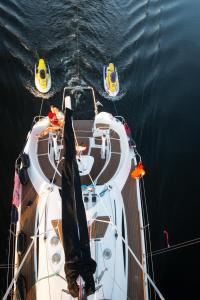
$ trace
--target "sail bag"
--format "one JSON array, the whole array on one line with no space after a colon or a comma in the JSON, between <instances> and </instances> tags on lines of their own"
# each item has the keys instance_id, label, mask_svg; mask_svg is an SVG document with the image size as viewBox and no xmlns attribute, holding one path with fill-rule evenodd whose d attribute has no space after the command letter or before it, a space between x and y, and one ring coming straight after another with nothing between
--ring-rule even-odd
<instances>
[{"instance_id":1,"label":"sail bag","mask_svg":"<svg viewBox=\"0 0 200 300\"><path fill-rule=\"evenodd\" d=\"M80 274L84 280L87 281L87 274L91 279L91 274L95 273L96 263L91 257L89 239L85 210L82 198L81 184L78 167L76 159L75 141L72 123L72 110L66 108L65 114L64 137L64 162L62 172L62 219L63 241L65 256L65 270L67 281L72 280L76 280Z\"/></svg>"}]
</instances>

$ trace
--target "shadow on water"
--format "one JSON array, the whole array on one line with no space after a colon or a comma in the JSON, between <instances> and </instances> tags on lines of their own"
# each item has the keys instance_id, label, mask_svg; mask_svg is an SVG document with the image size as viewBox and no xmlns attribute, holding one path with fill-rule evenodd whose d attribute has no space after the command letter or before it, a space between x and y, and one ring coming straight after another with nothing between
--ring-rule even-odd
<instances>
[{"instance_id":1,"label":"shadow on water","mask_svg":"<svg viewBox=\"0 0 200 300\"><path fill-rule=\"evenodd\" d=\"M0 264L6 263L8 230L15 158L20 151L32 121L32 117L40 111L40 100L35 97L33 71L35 62L39 56L45 56L52 70L53 86L49 101L45 102L44 111L48 110L48 105L53 102L58 103L61 96L63 86L76 76L96 89L98 98L104 105L105 109L114 110L112 102L105 98L102 83L102 66L112 60L117 65L120 77L121 93L115 105L119 113L124 115L130 124L147 172L145 180L153 251L166 247L163 231L168 230L170 245L199 237L199 191L200 143L198 138L200 126L199 121L200 107L199 103L200 95L199 83L200 73L200 33L198 29L200 25L199 10L199 1L145 0L138 1L128 0L110 0L92 1L58 1L0 0L0 95L1 101L0 112L1 128L0 191L1 207L0 214L1 242ZM153 256L156 282L167 299L193 299L197 298L198 280L193 271L199 268L199 243L192 246L167 253ZM6 274L1 270L1 295L6 287Z\"/></svg>"}]
</instances>

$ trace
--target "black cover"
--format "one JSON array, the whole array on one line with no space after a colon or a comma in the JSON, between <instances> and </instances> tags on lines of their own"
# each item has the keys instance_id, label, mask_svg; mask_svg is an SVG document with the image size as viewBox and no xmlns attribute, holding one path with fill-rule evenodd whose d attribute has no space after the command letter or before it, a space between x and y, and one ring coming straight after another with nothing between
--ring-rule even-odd
<instances>
[{"instance_id":1,"label":"black cover","mask_svg":"<svg viewBox=\"0 0 200 300\"><path fill-rule=\"evenodd\" d=\"M64 157L65 157L62 174L62 220L63 240L65 255L65 272L68 283L75 280L80 274L85 281L87 286L87 278L91 279L91 275L95 272L96 266L95 261L91 258L89 240L86 217L85 211L82 198L81 184L80 179L77 162L76 161L76 154L74 136L72 125L72 111L66 108L65 116L64 135Z\"/></svg>"},{"instance_id":2,"label":"black cover","mask_svg":"<svg viewBox=\"0 0 200 300\"><path fill-rule=\"evenodd\" d=\"M17 251L19 255L21 255L25 252L26 246L26 234L22 231L20 231L18 235L17 244Z\"/></svg>"},{"instance_id":3,"label":"black cover","mask_svg":"<svg viewBox=\"0 0 200 300\"><path fill-rule=\"evenodd\" d=\"M26 153L22 153L17 159L15 163L15 167L16 171L19 175L19 178L22 185L26 185L29 180L27 169L28 169L30 165L30 161L29 157Z\"/></svg>"},{"instance_id":4,"label":"black cover","mask_svg":"<svg viewBox=\"0 0 200 300\"><path fill-rule=\"evenodd\" d=\"M23 168L22 168L18 171L20 182L22 185L26 185L28 183L29 179L27 169Z\"/></svg>"},{"instance_id":5,"label":"black cover","mask_svg":"<svg viewBox=\"0 0 200 300\"><path fill-rule=\"evenodd\" d=\"M22 153L17 159L15 163L15 168L18 173L21 168L25 168L25 169L29 167L30 165L30 160L28 154L24 153Z\"/></svg>"},{"instance_id":6,"label":"black cover","mask_svg":"<svg viewBox=\"0 0 200 300\"><path fill-rule=\"evenodd\" d=\"M16 289L16 295L17 300L25 300L26 298L26 286L25 279L20 273L18 280L17 278Z\"/></svg>"}]
</instances>

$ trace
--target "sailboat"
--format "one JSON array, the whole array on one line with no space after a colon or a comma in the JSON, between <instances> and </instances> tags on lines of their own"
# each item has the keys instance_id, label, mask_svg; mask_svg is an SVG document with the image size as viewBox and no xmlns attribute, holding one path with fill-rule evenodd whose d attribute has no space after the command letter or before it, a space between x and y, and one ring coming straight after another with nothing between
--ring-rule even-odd
<instances>
[{"instance_id":1,"label":"sailboat","mask_svg":"<svg viewBox=\"0 0 200 300\"><path fill-rule=\"evenodd\" d=\"M130 174L138 166L138 157L135 145L132 141L124 118L103 111L99 112L93 88L88 86L73 86L64 88L62 106L63 110L74 108L73 130L76 153L76 160L80 181L80 188L86 214L91 255L92 259L96 262L96 269L94 273L95 290L89 295L84 292L85 283L81 275L76 279L79 289L78 299L115 300L149 300L148 280L152 281L147 272L147 264L139 177L133 179ZM12 291L12 300L22 299L69 300L74 299L70 293L65 273L66 257L64 249L65 235L71 235L70 231L63 232L63 220L65 213L62 209L62 172L65 159L64 155L63 130L62 126L53 129L49 124L49 118L40 116L34 118L34 124L28 135L25 146L16 164L21 187L20 194L20 200L17 205L18 219L16 227L15 262L14 277L3 299L7 299L8 294ZM84 115L82 119L75 120L75 109L82 111L78 107L82 100L77 101L77 95L83 95L85 100L90 102L92 109ZM161 299L165 299L159 293L155 287Z\"/></svg>"}]
</instances>

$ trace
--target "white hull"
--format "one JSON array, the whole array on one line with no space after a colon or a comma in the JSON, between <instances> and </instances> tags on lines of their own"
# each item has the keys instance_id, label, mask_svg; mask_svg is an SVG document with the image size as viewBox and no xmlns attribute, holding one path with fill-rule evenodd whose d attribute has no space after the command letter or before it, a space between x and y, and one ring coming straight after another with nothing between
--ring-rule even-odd
<instances>
[{"instance_id":1,"label":"white hull","mask_svg":"<svg viewBox=\"0 0 200 300\"><path fill-rule=\"evenodd\" d=\"M97 262L97 269L94 277L97 290L94 295L89 296L88 299L103 300L101 299L118 300L127 300L128 294L128 285L130 285L131 280L129 272L127 220L122 191L130 174L131 166L135 158L134 150L129 147L128 140L123 124L117 119L110 114L103 112L96 115L93 127L93 134L89 137L88 154L81 156L81 162L79 162L79 168L86 177L95 162L91 158L94 149L100 151L101 159L105 163L93 183L91 180L90 184L95 184L95 191L88 188L82 190L85 205L91 240L90 242L92 258ZM74 299L66 292L67 284L65 279L64 266L65 260L61 237L62 236L61 227L62 210L61 199L59 191L60 187L56 183L50 183L48 176L45 173L41 161L43 157L47 158L57 177L60 177L60 172L55 170L56 163L61 157L62 146L58 144L54 134L50 134L46 137L48 144L48 152L40 153L39 148L40 141L35 137L48 126L48 119L45 118L35 124L29 136L24 152L29 155L30 161L30 166L28 169L28 174L31 182L39 198L36 209L34 232L35 237L34 242L34 269L29 271L34 274L36 299L55 300L60 299L67 300ZM103 182L104 174L114 156L118 162L113 170L109 170L110 173L108 181ZM138 233L140 239L144 270L146 268L146 262L144 258L145 252L143 237L143 232L141 229ZM98 224L102 227L100 236L95 238L93 230ZM147 286L144 278L143 287L144 299L148 299ZM140 205L139 185L136 185L138 200ZM143 226L142 221L141 211L139 208L140 220L139 226ZM53 256L57 263L52 261ZM112 148L116 144L116 149ZM94 193L96 198L94 202ZM56 156L58 160L54 160Z\"/></svg>"}]
</instances>

